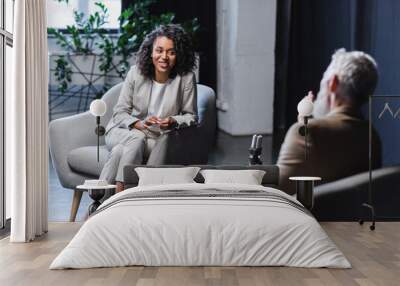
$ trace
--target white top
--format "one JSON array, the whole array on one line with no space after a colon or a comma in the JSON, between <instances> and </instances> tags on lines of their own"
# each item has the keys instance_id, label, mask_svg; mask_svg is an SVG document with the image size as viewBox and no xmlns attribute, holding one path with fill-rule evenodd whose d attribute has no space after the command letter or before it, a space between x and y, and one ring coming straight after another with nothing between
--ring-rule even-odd
<instances>
[{"instance_id":1,"label":"white top","mask_svg":"<svg viewBox=\"0 0 400 286\"><path fill-rule=\"evenodd\" d=\"M79 185L75 188L80 189L90 190L101 189L112 189L116 188L116 185L99 186L89 185Z\"/></svg>"},{"instance_id":2,"label":"white top","mask_svg":"<svg viewBox=\"0 0 400 286\"><path fill-rule=\"evenodd\" d=\"M300 176L298 177L289 177L289 180L296 181L317 181L321 180L321 177L316 177L304 176Z\"/></svg>"},{"instance_id":3,"label":"white top","mask_svg":"<svg viewBox=\"0 0 400 286\"><path fill-rule=\"evenodd\" d=\"M159 117L162 109L163 100L166 88L167 84L168 85L169 81L168 81L164 83L160 83L153 80L152 88L151 90L150 101L148 111L148 116L155 116Z\"/></svg>"}]
</instances>

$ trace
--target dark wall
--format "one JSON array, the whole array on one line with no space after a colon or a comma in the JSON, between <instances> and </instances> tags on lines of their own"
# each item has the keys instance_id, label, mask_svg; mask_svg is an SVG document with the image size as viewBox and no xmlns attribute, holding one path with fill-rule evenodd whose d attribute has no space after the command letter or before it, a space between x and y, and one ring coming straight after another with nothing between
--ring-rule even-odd
<instances>
[{"instance_id":1,"label":"dark wall","mask_svg":"<svg viewBox=\"0 0 400 286\"><path fill-rule=\"evenodd\" d=\"M214 0L193 0L189 1L185 0L160 0L151 6L151 13L158 14L168 12L172 12L176 14L175 21L177 23L181 23L197 17L200 25L200 30L198 36L199 47L198 51L200 55L200 82L209 86L216 90L216 4ZM135 2L135 0L122 0L122 10L131 4Z\"/></svg>"},{"instance_id":2,"label":"dark wall","mask_svg":"<svg viewBox=\"0 0 400 286\"><path fill-rule=\"evenodd\" d=\"M370 6L371 20L370 45L369 49L371 53L376 59L378 63L380 76L379 83L376 94L400 95L400 73L399 69L400 59L400 19L399 15L400 11L400 1L394 0L390 0L380 1L376 0L371 2Z\"/></svg>"},{"instance_id":3,"label":"dark wall","mask_svg":"<svg viewBox=\"0 0 400 286\"><path fill-rule=\"evenodd\" d=\"M275 128L287 128L296 121L297 113L296 107L300 99L310 90L317 92L319 88L319 83L323 73L330 61L332 53L337 49L343 47L349 50L361 50L371 54L378 61L380 80L375 94L400 94L400 72L398 66L400 62L400 19L400 1L394 0L380 1L376 0L284 0L278 2L277 29L276 72L275 113Z\"/></svg>"}]
</instances>

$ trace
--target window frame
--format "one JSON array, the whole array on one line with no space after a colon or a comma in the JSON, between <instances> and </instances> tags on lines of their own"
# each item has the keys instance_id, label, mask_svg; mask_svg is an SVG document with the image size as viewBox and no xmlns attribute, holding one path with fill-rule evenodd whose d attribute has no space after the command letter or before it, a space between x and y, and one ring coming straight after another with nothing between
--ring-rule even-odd
<instances>
[{"instance_id":1,"label":"window frame","mask_svg":"<svg viewBox=\"0 0 400 286\"><path fill-rule=\"evenodd\" d=\"M0 139L0 237L9 232L10 226L10 221L6 219L6 209L5 176L5 126L6 128L5 119L5 92L6 88L5 84L6 60L6 46L13 48L13 34L6 30L5 0L0 0L0 11L1 15L0 28L0 64L1 62L0 71ZM15 7L15 0L11 0L14 7ZM14 8L13 11L14 14Z\"/></svg>"}]
</instances>

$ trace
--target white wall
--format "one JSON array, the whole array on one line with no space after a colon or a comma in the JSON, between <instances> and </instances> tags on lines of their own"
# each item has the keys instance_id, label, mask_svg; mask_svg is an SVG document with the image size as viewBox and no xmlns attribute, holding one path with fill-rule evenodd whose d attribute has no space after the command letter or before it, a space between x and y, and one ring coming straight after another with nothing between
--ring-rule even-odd
<instances>
[{"instance_id":1,"label":"white wall","mask_svg":"<svg viewBox=\"0 0 400 286\"><path fill-rule=\"evenodd\" d=\"M271 134L273 130L274 66L275 35L276 13L276 0L217 0L217 49L218 61L217 68L218 120L219 128L232 135L245 135L257 133Z\"/></svg>"}]
</instances>

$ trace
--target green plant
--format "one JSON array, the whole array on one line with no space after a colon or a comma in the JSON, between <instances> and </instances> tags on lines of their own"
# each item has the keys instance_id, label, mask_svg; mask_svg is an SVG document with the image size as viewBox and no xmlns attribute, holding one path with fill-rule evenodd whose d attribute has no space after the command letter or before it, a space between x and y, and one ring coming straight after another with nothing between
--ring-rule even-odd
<instances>
[{"instance_id":1,"label":"green plant","mask_svg":"<svg viewBox=\"0 0 400 286\"><path fill-rule=\"evenodd\" d=\"M68 85L71 81L71 79L72 71L68 65L68 62L66 61L64 56L60 56L55 61L56 65L54 74L58 83L58 90L62 93L63 93L67 90L68 86Z\"/></svg>"},{"instance_id":2,"label":"green plant","mask_svg":"<svg viewBox=\"0 0 400 286\"><path fill-rule=\"evenodd\" d=\"M129 60L139 48L141 43L146 35L157 26L163 24L173 23L175 17L175 13L166 13L159 15L154 15L150 14L150 6L158 1L156 0L137 0L135 4L124 10L119 17L120 28L116 39L112 38L104 27L107 22L109 15L109 11L103 3L99 2L94 3L100 10L86 17L82 12L74 11L74 15L75 25L71 25L67 26L65 31L51 28L48 29L48 34L54 36L58 45L64 48L68 53L85 55L96 54L99 58L100 63L99 68L103 75L105 75L114 70L119 77L123 78L129 68ZM56 78L58 83L58 89L63 95L67 89L70 82L70 74L71 70L67 61L61 56L56 62ZM185 29L194 39L199 28L199 24L196 17L193 20L182 24ZM64 2L68 3L68 0L55 0L60 2Z\"/></svg>"}]
</instances>

